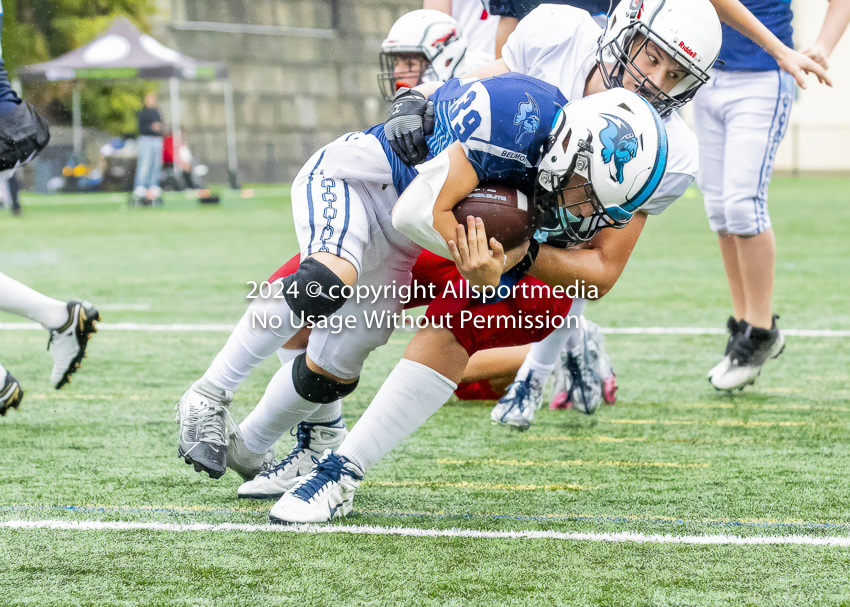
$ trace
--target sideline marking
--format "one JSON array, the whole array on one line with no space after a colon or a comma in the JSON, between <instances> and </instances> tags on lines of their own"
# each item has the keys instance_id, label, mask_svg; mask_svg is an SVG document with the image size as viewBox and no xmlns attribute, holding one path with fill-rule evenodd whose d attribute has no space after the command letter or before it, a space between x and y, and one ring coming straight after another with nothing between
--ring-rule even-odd
<instances>
[{"instance_id":1,"label":"sideline marking","mask_svg":"<svg viewBox=\"0 0 850 607\"><path fill-rule=\"evenodd\" d=\"M644 467L702 468L711 467L709 463L644 462L602 460L576 460L554 461L525 461L492 459L470 460L437 459L435 463L450 465L495 465L528 467L551 466L566 467L580 465L603 466Z\"/></svg>"},{"instance_id":2,"label":"sideline marking","mask_svg":"<svg viewBox=\"0 0 850 607\"><path fill-rule=\"evenodd\" d=\"M98 324L98 330L117 331L170 332L231 332L236 325L230 324L155 324L133 323L101 323ZM708 328L673 327L622 327L618 328L603 328L602 332L606 334L652 335L725 335L726 331L722 329ZM822 337L845 338L850 337L850 330L827 330L783 329L783 335L797 337ZM36 323L0 323L0 330L44 330L42 326Z\"/></svg>"},{"instance_id":3,"label":"sideline marking","mask_svg":"<svg viewBox=\"0 0 850 607\"><path fill-rule=\"evenodd\" d=\"M549 522L634 523L642 524L688 526L699 525L733 527L745 527L823 529L850 529L850 524L841 522L805 521L797 519L784 520L770 519L687 519L658 516L636 516L632 515L602 516L587 514L553 514L531 515L469 512L461 513L440 511L434 512L355 510L351 514L387 517L402 517L432 519L456 518L468 520L474 519ZM11 511L49 510L77 512L109 512L179 514L191 513L214 514L267 514L273 500L244 500L252 503L233 508L198 505L186 506L166 505L118 506L96 505L10 505L0 506L0 512Z\"/></svg>"},{"instance_id":4,"label":"sideline marking","mask_svg":"<svg viewBox=\"0 0 850 607\"><path fill-rule=\"evenodd\" d=\"M44 529L78 531L134 531L138 530L183 532L190 531L261 532L327 534L374 535L412 537L456 537L482 539L547 539L620 543L640 543L707 545L809 545L839 547L850 547L850 537L818 537L798 535L781 537L771 536L749 537L722 535L680 536L626 532L614 533L535 531L488 531L457 529L428 529L358 525L263 525L226 523L218 524L193 523L187 524L111 521L68 521L58 520L24 521L0 521L0 528L25 530Z\"/></svg>"}]
</instances>

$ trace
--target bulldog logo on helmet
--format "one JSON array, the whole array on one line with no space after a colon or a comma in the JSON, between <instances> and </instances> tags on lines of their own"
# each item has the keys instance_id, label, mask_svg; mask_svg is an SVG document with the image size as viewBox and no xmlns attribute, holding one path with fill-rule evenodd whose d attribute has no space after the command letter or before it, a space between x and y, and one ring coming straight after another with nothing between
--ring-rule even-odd
<instances>
[{"instance_id":1,"label":"bulldog logo on helmet","mask_svg":"<svg viewBox=\"0 0 850 607\"><path fill-rule=\"evenodd\" d=\"M601 130L599 134L603 147L601 151L602 158L605 164L609 164L613 158L614 164L611 173L611 178L622 184L624 180L623 170L626 164L636 156L639 142L631 126L620 118L610 114L601 114L605 119L607 123L606 127Z\"/></svg>"},{"instance_id":2,"label":"bulldog logo on helmet","mask_svg":"<svg viewBox=\"0 0 850 607\"><path fill-rule=\"evenodd\" d=\"M534 134L540 126L540 110L534 98L526 92L527 101L523 102L518 105L518 113L514 116L513 123L520 126L519 132L516 138L516 142L518 145L526 134Z\"/></svg>"}]
</instances>

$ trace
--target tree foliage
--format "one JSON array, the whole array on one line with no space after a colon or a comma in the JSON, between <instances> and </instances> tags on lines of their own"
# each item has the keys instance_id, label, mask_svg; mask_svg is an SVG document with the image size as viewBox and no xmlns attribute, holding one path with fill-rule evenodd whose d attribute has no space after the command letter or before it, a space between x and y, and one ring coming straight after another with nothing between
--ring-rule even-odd
<instances>
[{"instance_id":1,"label":"tree foliage","mask_svg":"<svg viewBox=\"0 0 850 607\"><path fill-rule=\"evenodd\" d=\"M3 58L10 76L14 76L16 67L50 60L90 42L105 31L116 17L123 16L129 19L143 32L149 31L149 17L155 10L155 0L4 0L2 39ZM138 80L80 81L83 125L96 127L117 135L136 131L136 113L142 106L145 92L156 89L157 83ZM72 85L69 81L26 86L24 97L45 111L55 122L66 123L71 121Z\"/></svg>"}]
</instances>

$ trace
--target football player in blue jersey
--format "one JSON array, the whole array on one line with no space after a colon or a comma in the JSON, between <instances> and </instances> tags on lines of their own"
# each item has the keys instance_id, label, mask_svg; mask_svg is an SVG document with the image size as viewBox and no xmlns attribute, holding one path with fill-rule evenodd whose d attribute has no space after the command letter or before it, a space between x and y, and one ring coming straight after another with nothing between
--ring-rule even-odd
<instances>
[{"instance_id":1,"label":"football player in blue jersey","mask_svg":"<svg viewBox=\"0 0 850 607\"><path fill-rule=\"evenodd\" d=\"M427 239L428 247L447 258L452 257L445 235L454 233L456 222L443 212L430 228L414 214L391 215L401 192L420 203L412 207L428 215L436 205L461 201L480 181L500 180L532 192L544 149L562 148L569 132L561 130L554 139L551 130L564 122L566 99L553 87L517 73L502 77L470 82L450 81L433 95L436 127L428 143L435 160L418 170L404 164L391 150L381 125L345 136L319 150L305 165L292 184L293 213L301 251L301 262L296 272L273 283L271 291L255 299L206 373L180 399L177 418L180 423L179 456L217 479L228 465L250 480L263 469L265 453L279 437L322 406L339 411L340 399L355 389L365 357L389 338L394 326L368 327L362 320L366 311L393 314L402 311L402 300L391 296L374 302L351 297L353 286L408 285L414 261L423 246L399 232L393 225L416 226L416 239ZM578 223L624 222L632 211L620 209L650 194L663 173L664 163L658 161L660 121L647 126L644 120L637 128L641 131L654 130L645 136L646 146L630 164L622 185L611 190L606 177L596 196L561 217ZM229 448L225 421L232 392L261 361L281 348L305 323L312 327L306 352L289 361L272 379L275 401L263 399L237 430ZM584 183L601 181L602 174L577 173L569 184L564 179L577 168L559 165L550 169L548 204L559 204L557 194L569 186L572 195L585 194ZM526 246L505 252L497 242L492 244L501 271L515 267L526 255ZM536 131L513 123L520 108L530 97L534 98ZM624 112L602 96L586 106L618 116ZM633 96L636 111L648 112L646 103ZM359 321L343 328L333 324L350 317ZM634 201L622 192L638 193Z\"/></svg>"},{"instance_id":2,"label":"football player in blue jersey","mask_svg":"<svg viewBox=\"0 0 850 607\"><path fill-rule=\"evenodd\" d=\"M0 273L0 310L39 322L50 334L48 345L54 360L50 383L57 389L61 389L79 367L85 354L87 343L100 314L87 302L76 301L64 302L48 297L5 275ZM32 160L49 142L49 130L46 122L33 107L19 98L11 86L2 61L2 47L0 47L0 180L9 180L21 166ZM5 415L10 408L18 408L25 394L17 379L0 365L0 415ZM0 29L2 26L2 5L0 5Z\"/></svg>"}]
</instances>

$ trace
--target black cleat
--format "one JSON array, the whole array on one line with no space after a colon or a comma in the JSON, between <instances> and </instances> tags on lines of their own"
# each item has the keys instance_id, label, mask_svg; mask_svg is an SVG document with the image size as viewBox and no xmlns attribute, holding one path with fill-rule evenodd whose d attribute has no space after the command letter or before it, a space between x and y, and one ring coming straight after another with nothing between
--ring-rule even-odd
<instances>
[{"instance_id":1,"label":"black cleat","mask_svg":"<svg viewBox=\"0 0 850 607\"><path fill-rule=\"evenodd\" d=\"M17 409L23 400L24 392L17 380L7 371L4 383L0 392L0 415L5 415L8 410L12 408Z\"/></svg>"}]
</instances>

